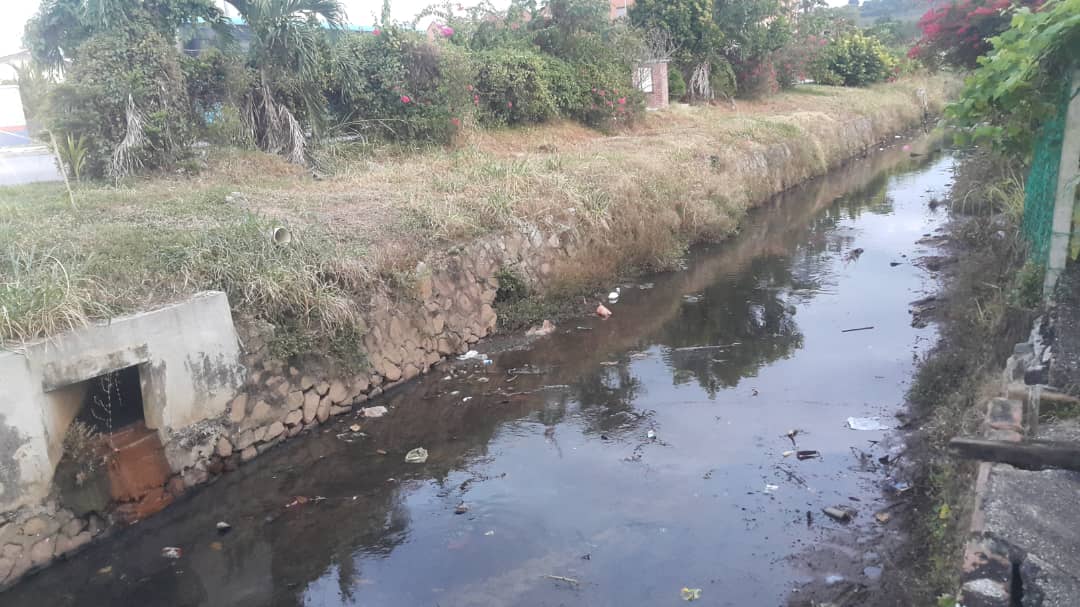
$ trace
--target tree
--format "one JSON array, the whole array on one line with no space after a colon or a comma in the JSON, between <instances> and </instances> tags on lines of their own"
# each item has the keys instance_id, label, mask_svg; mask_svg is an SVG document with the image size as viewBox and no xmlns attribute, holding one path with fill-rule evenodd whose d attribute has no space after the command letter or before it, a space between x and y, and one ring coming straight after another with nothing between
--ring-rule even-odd
<instances>
[{"instance_id":1,"label":"tree","mask_svg":"<svg viewBox=\"0 0 1080 607\"><path fill-rule=\"evenodd\" d=\"M1076 49L1080 47L1080 0L1048 0L1039 9L1019 8L1013 16L1009 28L987 42L992 50L978 61L979 66L966 82L960 99L947 108L947 114L953 122L979 139L988 141L1001 151L1023 158L1032 154L1034 141L1042 125L1057 114L1062 99L1078 93L1068 89L1072 74L1080 65Z\"/></svg>"},{"instance_id":2,"label":"tree","mask_svg":"<svg viewBox=\"0 0 1080 607\"><path fill-rule=\"evenodd\" d=\"M728 58L743 61L755 61L784 46L791 37L791 28L782 8L782 3L778 0L715 0L714 19L723 34Z\"/></svg>"},{"instance_id":3,"label":"tree","mask_svg":"<svg viewBox=\"0 0 1080 607\"><path fill-rule=\"evenodd\" d=\"M229 25L222 12L211 0L144 0L138 3L127 0L43 0L36 15L28 21L24 33L24 43L37 63L55 69L62 69L65 61L73 59L80 45L95 34L126 26L145 25L155 30L167 39L173 40L181 26L201 21L224 33Z\"/></svg>"},{"instance_id":4,"label":"tree","mask_svg":"<svg viewBox=\"0 0 1080 607\"><path fill-rule=\"evenodd\" d=\"M300 163L304 161L305 139L304 130L296 116L296 110L278 100L278 93L287 88L300 98L306 109L310 124L317 125L325 104L320 81L325 37L324 25L339 29L345 22L344 8L338 0L229 0L239 12L251 31L250 59L259 76L259 86L248 96L245 114L261 148L272 153L283 153L291 162Z\"/></svg>"},{"instance_id":5,"label":"tree","mask_svg":"<svg viewBox=\"0 0 1080 607\"><path fill-rule=\"evenodd\" d=\"M639 0L630 7L629 15L632 25L646 29L658 28L667 32L678 49L675 54L675 61L690 68L689 89L691 98L709 100L714 96L710 82L710 64L722 51L725 40L724 33L715 21L715 0Z\"/></svg>"},{"instance_id":6,"label":"tree","mask_svg":"<svg viewBox=\"0 0 1080 607\"><path fill-rule=\"evenodd\" d=\"M910 56L931 64L943 63L968 68L976 67L978 58L991 49L988 39L1008 29L1014 5L1034 7L1042 5L1042 0L981 0L953 0L946 4L929 9L917 23L923 35L909 52Z\"/></svg>"}]
</instances>

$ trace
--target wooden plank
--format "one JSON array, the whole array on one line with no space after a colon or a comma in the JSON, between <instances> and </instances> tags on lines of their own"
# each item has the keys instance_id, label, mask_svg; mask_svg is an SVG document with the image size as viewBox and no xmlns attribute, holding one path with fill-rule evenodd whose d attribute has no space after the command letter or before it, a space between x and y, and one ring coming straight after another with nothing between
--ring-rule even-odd
<instances>
[{"instance_id":1,"label":"wooden plank","mask_svg":"<svg viewBox=\"0 0 1080 607\"><path fill-rule=\"evenodd\" d=\"M1056 468L1080 471L1080 443L1070 442L1031 440L1018 442L1000 441L975 438L957 437L950 440L950 446L961 458L1006 463L1022 469L1037 470Z\"/></svg>"}]
</instances>

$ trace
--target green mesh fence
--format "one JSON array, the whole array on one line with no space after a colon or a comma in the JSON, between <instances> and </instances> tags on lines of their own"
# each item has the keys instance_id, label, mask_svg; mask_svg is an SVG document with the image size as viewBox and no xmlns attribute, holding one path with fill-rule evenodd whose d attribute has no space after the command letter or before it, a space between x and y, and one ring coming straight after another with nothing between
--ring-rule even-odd
<instances>
[{"instance_id":1,"label":"green mesh fence","mask_svg":"<svg viewBox=\"0 0 1080 607\"><path fill-rule=\"evenodd\" d=\"M1044 124L1035 145L1031 167L1025 187L1025 199L1022 229L1030 247L1029 260L1042 265L1046 265L1052 232L1053 216L1066 115L1069 103L1068 87L1062 87L1058 110L1053 118Z\"/></svg>"}]
</instances>

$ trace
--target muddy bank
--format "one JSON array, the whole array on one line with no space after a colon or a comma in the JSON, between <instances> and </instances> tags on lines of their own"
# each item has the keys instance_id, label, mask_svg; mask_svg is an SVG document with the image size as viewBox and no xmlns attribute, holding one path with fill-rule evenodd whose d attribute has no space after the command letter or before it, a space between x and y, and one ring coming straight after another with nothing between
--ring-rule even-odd
<instances>
[{"instance_id":1,"label":"muddy bank","mask_svg":"<svg viewBox=\"0 0 1080 607\"><path fill-rule=\"evenodd\" d=\"M594 279L624 265L647 269L670 263L689 243L729 237L748 209L797 183L821 175L856 155L870 158L853 171L873 174L875 159L904 157L906 140L892 140L894 131L914 125L940 106L942 91L932 91L931 105L923 105L913 90L910 98L876 115L865 115L841 122L805 115L791 117L786 127L772 130L767 137L709 155L694 154L678 167L693 174L700 188L691 199L673 199L655 190L639 213L616 214L608 221L571 217L534 224L522 221L517 229L490 234L445 251L434 252L409 270L377 284L364 301L349 302L362 310L362 326L348 351L311 352L285 361L272 348L285 328L240 313L234 321L242 348L243 386L221 413L185 426L152 428L169 463L164 478L126 496L120 521L144 520L192 489L235 469L293 437L328 424L332 417L356 414L370 400L426 372L447 357L465 353L493 331L497 318L493 305L502 280L511 275L539 293L561 282ZM0 542L14 546L3 566L11 565L2 582L8 585L26 572L77 550L98 535L119 510L114 507L73 509L52 497L45 502L8 513L6 525L0 531ZM645 184L631 177L612 185L627 195L640 193ZM642 318L644 331L665 316ZM61 522L41 527L40 518Z\"/></svg>"},{"instance_id":2,"label":"muddy bank","mask_svg":"<svg viewBox=\"0 0 1080 607\"><path fill-rule=\"evenodd\" d=\"M909 410L906 422L908 448L902 468L911 488L904 503L895 513L911 533L893 546L897 567L887 574L884 581L913 604L933 604L939 595L953 595L959 586L963 549L971 522L976 465L956 458L946 446L953 436L982 434L988 399L1001 395L1001 371L1015 344L1026 339L1038 300L1039 282L1024 279L1025 246L1018 235L1017 218L1001 211L1000 198L992 198L988 188L1001 186L1001 165L983 153L966 152L958 156L955 179L944 202L950 221L926 240L941 248L933 263L938 288L912 305L913 321L937 325L939 337L927 355L920 359L908 394Z\"/></svg>"},{"instance_id":3,"label":"muddy bank","mask_svg":"<svg viewBox=\"0 0 1080 607\"><path fill-rule=\"evenodd\" d=\"M304 440L289 441L182 498L163 512L28 579L4 596L12 604L72 604L89 595L106 604L238 605L363 604L520 605L578 602L595 605L679 603L681 587L700 588L706 601L730 605L806 603L821 591L857 597L865 604L883 605L877 576L893 564L877 546L899 531L874 519L893 502L880 488L892 475L877 459L892 452L880 441L890 433L846 428L847 417L871 417L887 423L899 406L916 351L934 335L933 328L911 328L906 303L922 292L927 274L908 261L935 250L915 243L942 218L927 208L926 200L948 180L949 157L913 157L899 146L780 198L748 217L738 238L693 250L683 269L626 283L612 319L581 318L528 345L506 337L482 343L491 365L474 360L450 363L362 404L391 409L380 419L328 418ZM840 505L855 512L853 522L832 521L822 509ZM405 452L422 445L430 454L425 464L405 464ZM165 546L180 548L179 560L161 556ZM231 531L219 534L216 522L229 522ZM800 460L794 450L818 452Z\"/></svg>"}]
</instances>

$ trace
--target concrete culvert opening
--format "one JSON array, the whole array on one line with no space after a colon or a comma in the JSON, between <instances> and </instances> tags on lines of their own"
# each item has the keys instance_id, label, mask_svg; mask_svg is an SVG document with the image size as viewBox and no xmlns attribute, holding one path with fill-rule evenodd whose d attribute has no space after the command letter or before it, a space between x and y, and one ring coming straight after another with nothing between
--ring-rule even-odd
<instances>
[{"instance_id":1,"label":"concrete culvert opening","mask_svg":"<svg viewBox=\"0 0 1080 607\"><path fill-rule=\"evenodd\" d=\"M87 392L74 423L84 424L98 433L110 434L132 424L144 421L143 401L138 367L132 366L87 381Z\"/></svg>"},{"instance_id":2,"label":"concrete culvert opening","mask_svg":"<svg viewBox=\"0 0 1080 607\"><path fill-rule=\"evenodd\" d=\"M78 411L66 432L63 445L64 451L54 477L62 502L79 515L113 509L121 520L134 520L158 510L170 501L164 491L170 471L158 433L146 427L142 385L138 366L131 366L83 381L66 389L83 394Z\"/></svg>"}]
</instances>

